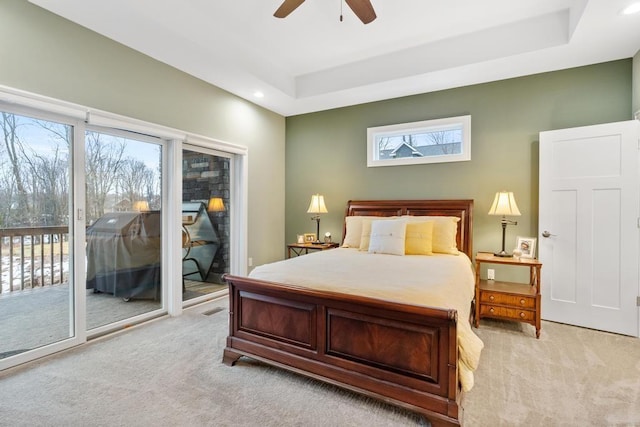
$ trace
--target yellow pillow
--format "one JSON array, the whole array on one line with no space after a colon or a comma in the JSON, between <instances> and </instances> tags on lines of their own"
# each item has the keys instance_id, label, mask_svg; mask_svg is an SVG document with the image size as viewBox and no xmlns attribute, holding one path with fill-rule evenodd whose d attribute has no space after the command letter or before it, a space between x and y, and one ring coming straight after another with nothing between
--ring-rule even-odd
<instances>
[{"instance_id":1,"label":"yellow pillow","mask_svg":"<svg viewBox=\"0 0 640 427\"><path fill-rule=\"evenodd\" d=\"M371 229L372 219L362 219L361 235L359 249L361 251L368 251L370 243L371 233Z\"/></svg>"},{"instance_id":2,"label":"yellow pillow","mask_svg":"<svg viewBox=\"0 0 640 427\"><path fill-rule=\"evenodd\" d=\"M433 243L432 237L433 237L434 222L432 221L425 221L427 222L407 223L406 227L405 248L405 255L433 255L432 247Z\"/></svg>"},{"instance_id":3,"label":"yellow pillow","mask_svg":"<svg viewBox=\"0 0 640 427\"><path fill-rule=\"evenodd\" d=\"M433 240L432 247L433 252L457 255L459 254L456 244L457 228L458 217L454 219L445 219L434 222L432 242Z\"/></svg>"},{"instance_id":4,"label":"yellow pillow","mask_svg":"<svg viewBox=\"0 0 640 427\"><path fill-rule=\"evenodd\" d=\"M459 254L457 247L457 224L460 220L460 218L452 216L401 216L409 223L428 221L434 221L432 239L432 252L437 253L441 253L457 255Z\"/></svg>"}]
</instances>

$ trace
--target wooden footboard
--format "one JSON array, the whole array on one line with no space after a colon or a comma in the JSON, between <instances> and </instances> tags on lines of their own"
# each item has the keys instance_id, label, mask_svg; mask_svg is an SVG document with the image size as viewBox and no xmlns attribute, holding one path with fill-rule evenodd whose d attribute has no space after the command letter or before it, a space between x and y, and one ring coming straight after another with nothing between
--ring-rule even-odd
<instances>
[{"instance_id":1,"label":"wooden footboard","mask_svg":"<svg viewBox=\"0 0 640 427\"><path fill-rule=\"evenodd\" d=\"M229 286L230 312L230 330L222 362L232 365L243 355L333 384L423 414L434 426L461 425L462 411L460 404L461 394L458 383L457 361L458 357L456 328L457 315L455 310L428 308L387 302L363 297L319 291L273 283L242 277L228 275L224 277Z\"/></svg>"}]
</instances>

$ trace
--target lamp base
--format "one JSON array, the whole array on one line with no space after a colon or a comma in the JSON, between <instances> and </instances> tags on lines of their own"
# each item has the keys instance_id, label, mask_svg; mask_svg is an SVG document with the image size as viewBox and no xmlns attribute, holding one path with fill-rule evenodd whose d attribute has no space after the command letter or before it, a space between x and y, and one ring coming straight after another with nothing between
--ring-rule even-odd
<instances>
[{"instance_id":1,"label":"lamp base","mask_svg":"<svg viewBox=\"0 0 640 427\"><path fill-rule=\"evenodd\" d=\"M504 251L501 251L497 253L494 253L494 256L499 257L512 257L512 254L510 254Z\"/></svg>"}]
</instances>

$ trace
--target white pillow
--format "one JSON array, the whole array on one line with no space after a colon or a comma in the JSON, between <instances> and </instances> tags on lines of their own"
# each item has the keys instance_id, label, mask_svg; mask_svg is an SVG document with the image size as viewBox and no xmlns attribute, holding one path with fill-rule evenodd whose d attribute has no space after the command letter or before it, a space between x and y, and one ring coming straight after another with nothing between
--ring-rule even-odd
<instances>
[{"instance_id":1,"label":"white pillow","mask_svg":"<svg viewBox=\"0 0 640 427\"><path fill-rule=\"evenodd\" d=\"M402 219L411 222L434 221L434 224L432 236L432 251L435 253L441 253L457 255L459 254L457 246L457 224L460 220L460 217L448 216L402 216Z\"/></svg>"},{"instance_id":2,"label":"white pillow","mask_svg":"<svg viewBox=\"0 0 640 427\"><path fill-rule=\"evenodd\" d=\"M368 252L373 253L399 255L405 255L405 249L406 222L403 220L375 220L371 222L371 234Z\"/></svg>"},{"instance_id":3,"label":"white pillow","mask_svg":"<svg viewBox=\"0 0 640 427\"><path fill-rule=\"evenodd\" d=\"M362 231L359 249L361 251L368 251L370 243L371 231L371 227L372 221L376 220L381 221L386 221L392 219L396 219L398 216L388 217L382 217L376 216L378 217L364 217L362 221L362 228L361 226Z\"/></svg>"},{"instance_id":4,"label":"white pillow","mask_svg":"<svg viewBox=\"0 0 640 427\"><path fill-rule=\"evenodd\" d=\"M361 248L362 227L364 222L376 219L391 218L397 218L397 216L391 217L369 216L345 216L345 235L343 240L342 247L355 248ZM365 252L368 248L368 241L367 246L364 248Z\"/></svg>"}]
</instances>

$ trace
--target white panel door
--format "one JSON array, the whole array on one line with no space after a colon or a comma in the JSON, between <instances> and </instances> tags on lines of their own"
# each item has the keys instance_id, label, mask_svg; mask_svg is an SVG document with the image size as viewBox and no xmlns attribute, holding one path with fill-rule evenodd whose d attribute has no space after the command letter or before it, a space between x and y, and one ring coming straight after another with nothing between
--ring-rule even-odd
<instances>
[{"instance_id":1,"label":"white panel door","mask_svg":"<svg viewBox=\"0 0 640 427\"><path fill-rule=\"evenodd\" d=\"M544 132L540 133L539 246L539 257L542 262L542 319L635 336L639 336L639 321L637 299L639 292L639 266L640 252L638 223L640 203L639 168L639 134L640 122L633 121Z\"/></svg>"}]
</instances>

